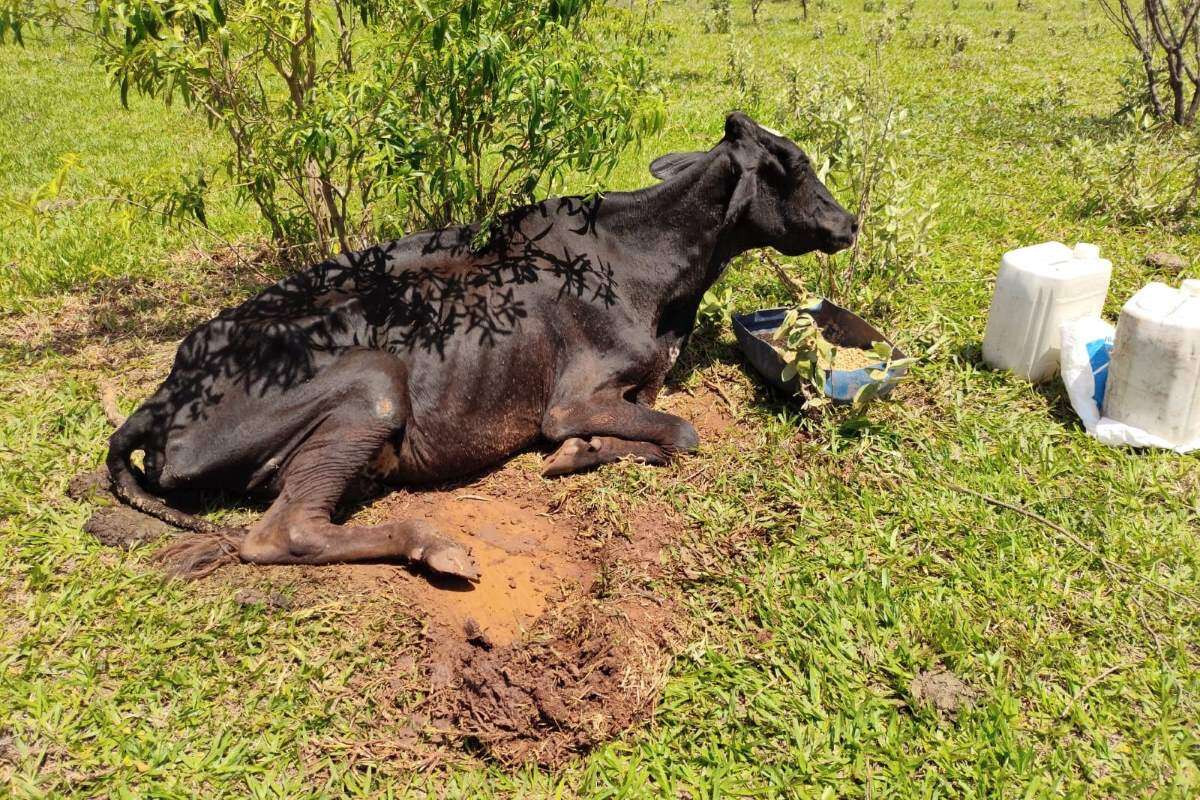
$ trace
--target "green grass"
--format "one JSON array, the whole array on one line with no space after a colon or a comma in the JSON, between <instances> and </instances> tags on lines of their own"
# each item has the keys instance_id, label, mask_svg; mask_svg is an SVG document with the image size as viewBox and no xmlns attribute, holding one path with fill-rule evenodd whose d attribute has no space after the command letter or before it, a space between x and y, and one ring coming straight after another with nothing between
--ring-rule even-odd
<instances>
[{"instance_id":1,"label":"green grass","mask_svg":"<svg viewBox=\"0 0 1200 800\"><path fill-rule=\"evenodd\" d=\"M918 1L914 21L876 56L866 36L881 15L833 1L802 23L798 3L767 3L756 28L744 3L735 4L735 33L764 82L764 107L779 106L784 66L799 63L816 78L831 68L870 64L909 109L914 135L907 158L919 192L940 202L930 258L890 288L877 322L925 360L897 401L875 408L868 430L847 436L832 422L808 421L738 376L746 442L706 441L696 464L707 468L688 486L673 472L618 465L580 482L584 492L664 498L691 524L688 612L695 622L695 640L678 655L655 721L556 774L467 764L430 776L387 760L351 763L335 743L370 738L377 699L367 690L412 643L413 622L397 619L363 628L341 626L353 603L277 613L162 580L144 554L105 550L80 529L91 509L62 496L69 477L101 460L107 429L93 387L97 376L156 367L137 337L106 364L10 342L0 355L0 597L0 792L20 796L217 796L960 797L1192 797L1200 793L1200 609L1156 585L1200 596L1200 459L1104 448L1084 435L1056 386L1036 388L976 363L993 275L1004 249L1042 239L1095 241L1116 264L1109 311L1152 276L1141 257L1158 248L1200 257L1197 237L1162 227L1128 227L1078 213L1079 180L1065 157L1070 136L1101 137L1120 106L1121 41L1108 29L1082 34L1102 18L1096 7L1060 0L1020 12L1010 3ZM108 179L155 180L184 157L221 144L197 122L143 100L126 113L83 56L62 45L0 50L0 194L20 193L49 180L66 152L81 155L66 197L93 197ZM170 286L182 268L169 258L199 236L119 218L105 205L84 205L51 217L39 238L14 216L0 218L0 309L56 309L64 297L116 276ZM663 9L674 35L658 58L668 102L668 128L642 153L629 153L612 181L620 189L647 184L646 163L661 152L707 146L719 136L724 111L742 104L724 77L727 37L700 32L701 2ZM939 666L951 669L980 692L976 706L953 719L914 707L907 688L914 673ZM742 310L784 298L770 277L748 260L726 278ZM975 34L963 55L909 45L915 32L945 22L968 26ZM726 327L710 336L705 374L737 375L741 368ZM252 236L255 220L245 210L217 203L213 225L226 238ZM1071 531L1088 549L1035 520L984 502L959 486L1022 505ZM1011 46L989 31L1016 28Z\"/></svg>"}]
</instances>

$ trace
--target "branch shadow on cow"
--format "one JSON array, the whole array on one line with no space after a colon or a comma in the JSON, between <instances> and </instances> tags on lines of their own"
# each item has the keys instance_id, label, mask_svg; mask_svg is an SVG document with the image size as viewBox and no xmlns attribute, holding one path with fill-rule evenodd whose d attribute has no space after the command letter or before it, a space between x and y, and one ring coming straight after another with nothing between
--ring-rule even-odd
<instances>
[{"instance_id":1,"label":"branch shadow on cow","mask_svg":"<svg viewBox=\"0 0 1200 800\"><path fill-rule=\"evenodd\" d=\"M513 288L541 280L555 280L560 296L586 297L607 307L615 303L613 269L599 258L547 250L539 245L555 224L548 219L540 233L524 234L523 223L544 210L545 202L502 219L484 249L472 251L476 227L436 231L429 236L419 252L433 265L420 269L394 270L402 240L343 255L317 268L289 277L238 307L224 311L183 341L173 369L172 405L191 408L187 421L194 421L228 389L236 387L259 397L308 381L328 359L354 347L395 352L421 350L444 356L447 343L460 334L475 335L478 346L487 347L512 334L529 309ZM579 218L579 234L589 231L601 199L573 204L567 197L568 213ZM459 267L470 254L470 270Z\"/></svg>"},{"instance_id":2,"label":"branch shadow on cow","mask_svg":"<svg viewBox=\"0 0 1200 800\"><path fill-rule=\"evenodd\" d=\"M557 302L573 298L600 309L616 303L614 271L591 247L564 248L550 233L567 218L572 235L592 239L601 198L564 198L527 207L500 220L485 245L476 249L478 227L442 230L344 255L279 282L236 308L226 310L184 339L167 380L116 435L128 439L124 463L108 462L118 483L126 473L125 489L146 486L162 497L185 489L209 506L210 491L231 490L239 494L280 496L288 474L320 473L325 495L309 491L331 523L351 484L358 486L357 466L391 444L401 446L412 396L429 374L502 368L488 362L501 340L514 336L532 309L520 287L536 283ZM415 523L399 535L377 530L376 547L343 555L354 560L438 561L421 555L462 550ZM169 550L190 572L203 572L223 559L201 564L195 559L214 557L213 548L196 539ZM192 528L222 538L222 552L244 549L244 531L193 520ZM456 556L462 564L440 560L453 573L475 575L465 556ZM192 515L182 511L167 516L172 524L187 522ZM474 472L467 457L454 471L455 476ZM464 373L461 382L468 392L480 376ZM336 555L304 553L297 556L332 561ZM143 453L141 468L127 458L135 449ZM426 367L410 377L406 363ZM340 461L357 467L336 473ZM282 557L271 551L262 560ZM295 529L291 519L278 523Z\"/></svg>"}]
</instances>

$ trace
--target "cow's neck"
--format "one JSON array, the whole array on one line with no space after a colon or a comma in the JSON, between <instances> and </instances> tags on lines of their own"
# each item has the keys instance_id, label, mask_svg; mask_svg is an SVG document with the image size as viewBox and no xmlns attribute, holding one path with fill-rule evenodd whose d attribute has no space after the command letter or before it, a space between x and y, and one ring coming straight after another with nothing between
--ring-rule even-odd
<instances>
[{"instance_id":1,"label":"cow's neck","mask_svg":"<svg viewBox=\"0 0 1200 800\"><path fill-rule=\"evenodd\" d=\"M727 230L723 224L738 179L728 154L717 152L707 158L702 167L657 185L616 197L609 208L602 207L605 231L628 241L624 243L632 255L633 273L621 276L642 290L645 299L657 305L659 311L670 306L695 306L708 288L714 283L729 260L754 245L744 240L737 224Z\"/></svg>"}]
</instances>

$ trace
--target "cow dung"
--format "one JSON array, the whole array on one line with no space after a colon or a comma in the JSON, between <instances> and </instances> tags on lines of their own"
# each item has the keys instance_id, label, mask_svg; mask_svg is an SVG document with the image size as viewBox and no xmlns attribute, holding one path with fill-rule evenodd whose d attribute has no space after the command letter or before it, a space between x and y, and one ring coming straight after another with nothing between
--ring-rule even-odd
<instances>
[{"instance_id":1,"label":"cow dung","mask_svg":"<svg viewBox=\"0 0 1200 800\"><path fill-rule=\"evenodd\" d=\"M92 534L102 543L108 546L127 550L159 540L166 535L175 533L175 529L163 522L123 505L101 506L83 526L85 532Z\"/></svg>"},{"instance_id":2,"label":"cow dung","mask_svg":"<svg viewBox=\"0 0 1200 800\"><path fill-rule=\"evenodd\" d=\"M939 712L951 714L972 706L979 694L954 674L943 669L930 670L917 673L910 683L909 690L911 696L917 704L934 708Z\"/></svg>"},{"instance_id":3,"label":"cow dung","mask_svg":"<svg viewBox=\"0 0 1200 800\"><path fill-rule=\"evenodd\" d=\"M1157 251L1148 254L1145 259L1145 264L1153 269L1165 271L1174 274L1178 274L1186 268L1187 262L1182 256L1172 253Z\"/></svg>"}]
</instances>

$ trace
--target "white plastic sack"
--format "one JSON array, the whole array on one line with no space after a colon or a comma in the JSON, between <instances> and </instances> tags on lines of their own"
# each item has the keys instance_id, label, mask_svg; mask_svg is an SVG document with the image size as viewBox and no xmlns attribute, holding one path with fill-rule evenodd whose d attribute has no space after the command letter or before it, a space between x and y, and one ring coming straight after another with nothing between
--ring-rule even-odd
<instances>
[{"instance_id":1,"label":"white plastic sack","mask_svg":"<svg viewBox=\"0 0 1200 800\"><path fill-rule=\"evenodd\" d=\"M1087 432L1094 435L1100 419L1115 328L1097 317L1086 317L1078 320L1064 322L1061 326L1061 344L1060 367L1062 378L1072 406L1081 419Z\"/></svg>"},{"instance_id":2,"label":"white plastic sack","mask_svg":"<svg viewBox=\"0 0 1200 800\"><path fill-rule=\"evenodd\" d=\"M1166 440L1141 429L1101 416L1114 334L1113 326L1096 317L1086 317L1078 320L1064 322L1061 326L1061 349L1060 366L1063 381L1073 408L1079 416L1087 432L1103 443L1113 446L1152 447L1173 450L1180 453L1186 453L1200 448L1200 441L1175 446Z\"/></svg>"}]
</instances>

